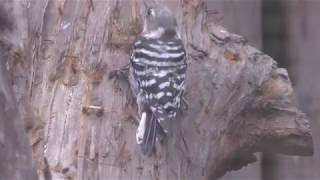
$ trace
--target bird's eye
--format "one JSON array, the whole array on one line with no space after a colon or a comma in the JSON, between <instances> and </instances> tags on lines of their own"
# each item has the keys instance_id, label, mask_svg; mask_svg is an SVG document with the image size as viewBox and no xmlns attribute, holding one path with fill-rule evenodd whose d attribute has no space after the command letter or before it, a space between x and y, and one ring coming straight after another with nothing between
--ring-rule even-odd
<instances>
[{"instance_id":1,"label":"bird's eye","mask_svg":"<svg viewBox=\"0 0 320 180\"><path fill-rule=\"evenodd\" d=\"M149 8L147 11L147 16L149 17L154 15L154 9L153 8Z\"/></svg>"}]
</instances>

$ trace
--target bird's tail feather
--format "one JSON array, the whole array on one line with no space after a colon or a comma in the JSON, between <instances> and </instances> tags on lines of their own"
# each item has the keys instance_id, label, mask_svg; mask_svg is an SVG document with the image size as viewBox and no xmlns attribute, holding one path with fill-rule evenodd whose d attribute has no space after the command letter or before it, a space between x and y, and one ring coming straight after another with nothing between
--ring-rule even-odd
<instances>
[{"instance_id":1,"label":"bird's tail feather","mask_svg":"<svg viewBox=\"0 0 320 180\"><path fill-rule=\"evenodd\" d=\"M158 130L160 127L155 116L154 117L153 113L148 113L147 115L147 119L144 136L143 138L143 142L141 143L141 147L143 154L147 155L145 156L150 156L152 153L154 149L156 141L157 135Z\"/></svg>"}]
</instances>

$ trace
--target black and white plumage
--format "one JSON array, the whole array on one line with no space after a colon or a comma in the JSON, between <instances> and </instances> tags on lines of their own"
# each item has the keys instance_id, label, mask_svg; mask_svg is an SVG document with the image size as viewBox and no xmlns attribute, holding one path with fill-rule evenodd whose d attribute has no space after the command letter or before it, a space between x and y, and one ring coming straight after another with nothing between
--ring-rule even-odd
<instances>
[{"instance_id":1,"label":"black and white plumage","mask_svg":"<svg viewBox=\"0 0 320 180\"><path fill-rule=\"evenodd\" d=\"M141 145L142 151L145 155L150 155L153 151L157 135L167 134L179 108L181 99L185 88L185 82L187 65L186 62L186 54L183 43L177 30L176 20L169 9L165 7L157 7L155 8L149 8L144 23L144 29L140 36L136 39L131 52L130 61L130 72L129 79L131 88L136 98L139 110L140 120L136 135L137 143Z\"/></svg>"}]
</instances>

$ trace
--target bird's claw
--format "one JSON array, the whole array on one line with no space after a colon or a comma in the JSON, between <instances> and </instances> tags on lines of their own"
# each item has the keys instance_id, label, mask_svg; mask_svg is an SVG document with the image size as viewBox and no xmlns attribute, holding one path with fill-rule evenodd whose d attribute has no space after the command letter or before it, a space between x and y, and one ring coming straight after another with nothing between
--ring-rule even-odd
<instances>
[{"instance_id":1,"label":"bird's claw","mask_svg":"<svg viewBox=\"0 0 320 180\"><path fill-rule=\"evenodd\" d=\"M182 96L181 101L181 109L183 112L188 110L189 108L189 104L185 98L186 97Z\"/></svg>"},{"instance_id":2,"label":"bird's claw","mask_svg":"<svg viewBox=\"0 0 320 180\"><path fill-rule=\"evenodd\" d=\"M121 78L122 79L128 79L129 64L128 64L123 67L119 69L114 70L109 73L109 79L115 79L113 78L117 79Z\"/></svg>"}]
</instances>

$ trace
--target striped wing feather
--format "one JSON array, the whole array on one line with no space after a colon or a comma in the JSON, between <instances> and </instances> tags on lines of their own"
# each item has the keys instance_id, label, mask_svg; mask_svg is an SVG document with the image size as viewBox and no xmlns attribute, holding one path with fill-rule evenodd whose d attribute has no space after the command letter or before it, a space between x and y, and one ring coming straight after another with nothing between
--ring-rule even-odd
<instances>
[{"instance_id":1,"label":"striped wing feather","mask_svg":"<svg viewBox=\"0 0 320 180\"><path fill-rule=\"evenodd\" d=\"M178 38L172 39L148 39L140 36L136 41L131 55L130 61L133 68L132 72L133 80L137 82L138 88L141 90L138 95L143 99L143 106L148 106L165 131L169 131L170 123L166 123L167 121L175 118L178 109L180 105L181 96L184 90L185 75L187 66L185 52L182 41Z\"/></svg>"}]
</instances>

